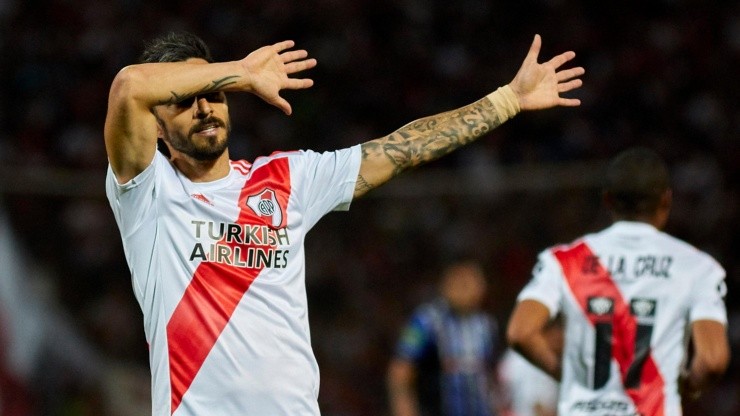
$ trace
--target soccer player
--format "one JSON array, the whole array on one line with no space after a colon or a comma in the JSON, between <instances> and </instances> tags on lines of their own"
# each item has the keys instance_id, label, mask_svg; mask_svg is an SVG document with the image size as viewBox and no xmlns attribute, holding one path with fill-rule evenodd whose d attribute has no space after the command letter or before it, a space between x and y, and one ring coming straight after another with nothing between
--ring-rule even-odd
<instances>
[{"instance_id":1,"label":"soccer player","mask_svg":"<svg viewBox=\"0 0 740 416\"><path fill-rule=\"evenodd\" d=\"M586 235L570 244L553 247L541 253L531 280L520 293L507 330L508 342L529 360L561 382L558 414L569 415L664 416L681 416L681 391L694 397L726 371L730 355L726 330L726 312L723 300L726 291L724 269L710 256L684 242L661 231L668 219L672 198L667 167L657 153L645 148L637 147L626 150L615 157L607 169L603 200L612 214L613 224L600 232ZM563 355L557 354L542 337L549 318L559 312L564 316L566 329ZM693 342L693 354L687 354L687 338Z\"/></svg>"},{"instance_id":2,"label":"soccer player","mask_svg":"<svg viewBox=\"0 0 740 416\"><path fill-rule=\"evenodd\" d=\"M474 261L457 261L446 267L441 278L439 296L435 300L418 306L403 330L388 371L388 390L392 414L396 416L494 416L494 402L491 396L495 372L495 346L498 341L498 327L495 319L480 309L486 293L486 280L481 266Z\"/></svg>"},{"instance_id":3,"label":"soccer player","mask_svg":"<svg viewBox=\"0 0 740 416\"><path fill-rule=\"evenodd\" d=\"M307 233L328 211L348 209L350 202L404 171L437 158L486 134L520 111L579 105L579 100L559 96L580 86L583 68L561 69L576 54L567 51L542 64L537 62L541 41L537 35L512 82L461 108L417 120L389 134L345 149L321 153L308 150L280 152L248 162L229 159L228 143L230 126L228 93L249 92L290 115L292 106L279 94L282 89L306 89L313 80L292 76L317 65L304 50L294 50L290 40L259 48L240 60L215 62L203 41L192 34L170 34L151 42L143 54L142 63L122 68L111 83L104 134L109 166L105 189L121 234L125 254L132 273L133 290L143 312L145 334L149 344L154 416L231 415L318 415L319 370L310 344L305 283L304 241ZM168 156L156 150L160 138Z\"/></svg>"}]
</instances>

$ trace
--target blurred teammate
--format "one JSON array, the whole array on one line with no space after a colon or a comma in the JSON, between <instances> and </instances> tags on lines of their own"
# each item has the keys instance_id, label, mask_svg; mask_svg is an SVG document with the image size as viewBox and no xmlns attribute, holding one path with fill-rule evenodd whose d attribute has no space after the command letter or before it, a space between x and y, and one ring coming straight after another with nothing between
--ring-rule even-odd
<instances>
[{"instance_id":1,"label":"blurred teammate","mask_svg":"<svg viewBox=\"0 0 740 416\"><path fill-rule=\"evenodd\" d=\"M574 57L574 52L565 52L542 64L537 63L541 40L537 35L522 65L510 84L464 107L411 122L388 135L349 148L323 153L308 151L278 152L251 162L229 160L228 144L230 125L227 92L250 92L290 115L292 106L278 94L284 89L303 89L312 86L312 80L290 77L316 65L304 50L292 50L292 40L263 47L236 61L214 62L206 45L192 34L173 34L153 41L143 53L143 63L122 68L111 84L104 135L109 163L106 189L121 235L132 277L134 293L143 312L153 380L153 415L318 415L319 370L310 343L305 284L304 241L307 233L328 211L348 209L350 202L408 169L440 157L494 129L521 110L580 105L577 99L562 98L558 94L580 87L583 68L559 69ZM158 138L164 142L169 157L157 151Z\"/></svg>"},{"instance_id":2,"label":"blurred teammate","mask_svg":"<svg viewBox=\"0 0 740 416\"><path fill-rule=\"evenodd\" d=\"M585 236L568 245L557 246L541 253L530 283L522 290L508 327L507 336L511 345L531 361L561 382L559 414L572 416L681 415L680 390L694 397L724 373L729 361L729 350L726 327L724 270L713 258L686 243L660 231L666 223L671 206L671 193L667 168L659 156L650 150L638 147L624 151L611 162L606 177L604 200L615 222L603 231ZM543 340L542 330L549 318L560 311L564 316L566 330L562 357ZM687 356L687 340L690 336L693 346L692 358Z\"/></svg>"},{"instance_id":3,"label":"blurred teammate","mask_svg":"<svg viewBox=\"0 0 740 416\"><path fill-rule=\"evenodd\" d=\"M558 382L540 369L535 366L510 347L503 355L498 364L498 381L499 403L503 410L502 416L556 416L559 387ZM549 345L557 351L562 351L562 336L563 329L559 319L555 319L548 324L544 331L544 335Z\"/></svg>"},{"instance_id":4,"label":"blurred teammate","mask_svg":"<svg viewBox=\"0 0 740 416\"><path fill-rule=\"evenodd\" d=\"M436 300L418 307L403 330L394 356L388 369L388 387L391 409L394 416L487 416L494 415L492 393L494 375L494 348L498 341L498 331L496 321L481 309L487 286L483 270L476 262L458 262L450 265L444 270L440 285L440 295Z\"/></svg>"}]
</instances>

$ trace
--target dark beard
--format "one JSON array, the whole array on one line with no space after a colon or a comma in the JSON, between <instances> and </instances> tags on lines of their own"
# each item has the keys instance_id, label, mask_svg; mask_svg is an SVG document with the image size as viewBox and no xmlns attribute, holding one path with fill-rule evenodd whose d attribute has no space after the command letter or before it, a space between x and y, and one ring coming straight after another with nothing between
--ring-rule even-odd
<instances>
[{"instance_id":1,"label":"dark beard","mask_svg":"<svg viewBox=\"0 0 740 416\"><path fill-rule=\"evenodd\" d=\"M187 140L178 135L174 139L165 129L165 133L169 138L168 142L175 150L188 156L195 160L203 162L212 161L218 159L225 152L228 147L228 135L231 129L230 125L217 118L213 117L202 121L189 130ZM203 147L196 147L191 137L198 132L203 125L215 123L226 130L227 134L223 141L219 142L217 137L207 138L207 144Z\"/></svg>"},{"instance_id":2,"label":"dark beard","mask_svg":"<svg viewBox=\"0 0 740 416\"><path fill-rule=\"evenodd\" d=\"M222 142L218 142L218 138L209 139L209 144L204 148L196 148L192 143L192 141L188 141L187 151L179 149L176 149L198 161L213 161L220 157L228 147L228 135Z\"/></svg>"}]
</instances>

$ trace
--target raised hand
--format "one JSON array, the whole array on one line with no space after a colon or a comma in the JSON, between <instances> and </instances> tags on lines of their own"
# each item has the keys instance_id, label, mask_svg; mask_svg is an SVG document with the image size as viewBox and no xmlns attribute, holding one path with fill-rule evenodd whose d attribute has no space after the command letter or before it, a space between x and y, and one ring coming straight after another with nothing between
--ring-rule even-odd
<instances>
[{"instance_id":1,"label":"raised hand","mask_svg":"<svg viewBox=\"0 0 740 416\"><path fill-rule=\"evenodd\" d=\"M290 115L292 111L290 104L279 95L281 89L304 89L313 86L313 80L306 78L289 78L290 75L312 68L317 64L316 60L312 58L306 59L309 53L304 50L288 50L295 45L294 41L288 40L260 48L251 53L241 61L248 74L250 83L250 91L261 98L266 102L279 108L286 114Z\"/></svg>"},{"instance_id":2,"label":"raised hand","mask_svg":"<svg viewBox=\"0 0 740 416\"><path fill-rule=\"evenodd\" d=\"M537 61L541 46L541 39L540 35L535 35L533 42L519 70L509 85L517 96L521 110L536 110L549 108L557 106L578 106L581 102L577 99L560 97L560 93L568 92L581 86L582 80L577 78L585 73L585 69L581 67L559 70L561 66L575 57L575 52L571 51L565 52L554 57L548 61L540 64Z\"/></svg>"}]
</instances>

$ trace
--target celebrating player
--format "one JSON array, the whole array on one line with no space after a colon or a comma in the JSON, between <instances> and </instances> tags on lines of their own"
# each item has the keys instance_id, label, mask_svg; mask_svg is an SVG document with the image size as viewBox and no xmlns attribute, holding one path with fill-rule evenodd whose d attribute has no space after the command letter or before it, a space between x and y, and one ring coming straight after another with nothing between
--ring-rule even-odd
<instances>
[{"instance_id":1,"label":"celebrating player","mask_svg":"<svg viewBox=\"0 0 740 416\"><path fill-rule=\"evenodd\" d=\"M667 168L659 156L648 149L638 147L624 151L613 160L607 172L604 200L615 223L601 232L587 235L568 245L557 246L541 253L532 279L519 295L507 332L509 343L529 360L561 382L558 414L568 415L681 416L681 390L694 397L725 372L729 359L729 346L725 328L727 320L723 297L726 291L724 270L713 258L682 241L659 231L666 224L672 200ZM550 317L562 311L566 329L562 356L554 351L544 339L543 330ZM688 357L685 342L689 335L693 343L693 357ZM682 367L688 358L688 367Z\"/></svg>"},{"instance_id":2,"label":"celebrating player","mask_svg":"<svg viewBox=\"0 0 740 416\"><path fill-rule=\"evenodd\" d=\"M490 132L520 111L579 105L579 100L559 96L580 86L583 68L560 69L576 55L567 51L542 64L537 62L541 41L537 35L513 81L467 106L411 122L390 134L352 147L325 153L306 151L279 152L250 162L229 160L228 144L230 125L227 92L249 92L290 115L291 105L279 95L282 89L306 89L313 80L291 77L316 65L304 50L293 50L294 42L286 41L263 47L236 61L214 62L203 40L189 34L172 34L153 41L145 51L142 63L124 68L115 76L110 91L104 135L109 164L106 189L122 238L126 257L131 270L134 292L143 312L153 380L153 415L231 415L318 415L319 370L310 343L305 285L304 238L320 218L332 210L347 210L351 201L407 169L434 160ZM166 156L157 150L158 138L164 143Z\"/></svg>"}]
</instances>

